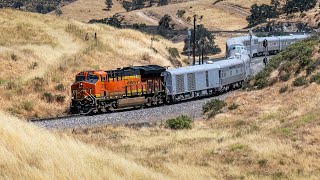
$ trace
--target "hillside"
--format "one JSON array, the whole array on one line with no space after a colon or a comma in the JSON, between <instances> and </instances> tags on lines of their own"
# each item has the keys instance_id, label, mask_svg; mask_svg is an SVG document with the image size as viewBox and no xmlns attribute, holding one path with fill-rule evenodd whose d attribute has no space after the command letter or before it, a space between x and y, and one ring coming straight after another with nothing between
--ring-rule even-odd
<instances>
[{"instance_id":1,"label":"hillside","mask_svg":"<svg viewBox=\"0 0 320 180\"><path fill-rule=\"evenodd\" d=\"M28 11L33 12L44 13L42 14L48 13L60 8L62 6L72 2L76 0L0 0L0 8L14 8Z\"/></svg>"},{"instance_id":2,"label":"hillside","mask_svg":"<svg viewBox=\"0 0 320 180\"><path fill-rule=\"evenodd\" d=\"M67 134L83 142L109 148L114 152L145 166L150 167L166 175L181 179L318 179L320 165L318 155L320 151L319 137L320 133L320 118L319 107L320 99L318 94L320 90L319 81L303 86L295 86L291 84L297 77L291 76L287 81L275 80L272 85L261 90L242 91L234 93L226 99L227 106L221 111L224 111L213 118L206 119L205 116L194 123L192 130L181 130L173 131L162 127L140 128L112 127L104 127L69 131ZM289 50L279 54L275 59L285 57L289 54L293 57L299 52L298 48L302 46L308 46L304 49L312 49L309 53L309 57L314 62L319 62L319 36L315 39L298 43ZM274 78L278 76L278 71L273 71ZM283 87L287 85L288 89L284 92ZM314 72L320 71L318 66ZM292 50L298 50L291 54ZM298 55L297 59L303 57ZM292 63L293 67L298 67Z\"/></svg>"},{"instance_id":3,"label":"hillside","mask_svg":"<svg viewBox=\"0 0 320 180\"><path fill-rule=\"evenodd\" d=\"M55 116L66 111L69 105L70 99L70 94L69 87L74 80L74 76L79 72L83 70L98 69L112 69L132 65L155 64L174 67L169 60L168 48L176 45L160 37L156 37L157 41L153 41L153 48L150 48L151 44L151 36L132 30L118 30L108 26L102 25L90 25L70 20L63 20L53 16L36 14L18 11L1 9L0 12L0 21L2 25L0 32L0 60L1 64L0 71L0 100L0 111L6 111L18 116L27 118L34 117ZM97 33L97 40L94 39L94 33Z\"/></svg>"},{"instance_id":4,"label":"hillside","mask_svg":"<svg viewBox=\"0 0 320 180\"><path fill-rule=\"evenodd\" d=\"M71 139L70 137L55 135L45 130L38 128L2 113L0 113L0 132L1 136L0 143L0 158L1 162L0 175L0 179L90 179L122 179L126 178L141 179L165 179L166 177L131 161L125 159L115 154L107 149L97 148Z\"/></svg>"},{"instance_id":5,"label":"hillside","mask_svg":"<svg viewBox=\"0 0 320 180\"><path fill-rule=\"evenodd\" d=\"M239 10L250 12L249 11L250 6L255 3L261 4L267 2L260 0L241 1L235 0L226 0L216 4L211 0L197 0L171 1L170 5L162 6L154 6L128 12L123 8L119 1L113 1L114 5L111 11L105 11L105 5L103 0L86 0L80 0L60 8L63 12L62 17L70 19L74 19L87 22L92 19L102 19L106 17L110 17L116 13L119 13L124 16L125 22L129 24L140 23L144 23L148 25L157 25L160 18L167 14L171 15L178 28L183 28L188 27L193 23L188 20L193 14L204 15L202 22L205 26L212 30L222 29L225 30L235 30L243 28L247 25L245 18L242 13L238 14ZM186 14L183 18L179 18L176 14L178 10L186 10Z\"/></svg>"}]
</instances>

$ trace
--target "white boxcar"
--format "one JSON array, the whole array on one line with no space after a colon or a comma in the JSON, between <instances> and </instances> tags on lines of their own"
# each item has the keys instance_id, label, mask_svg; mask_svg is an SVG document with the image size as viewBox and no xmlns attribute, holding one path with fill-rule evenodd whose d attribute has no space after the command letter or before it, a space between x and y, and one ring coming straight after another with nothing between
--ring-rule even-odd
<instances>
[{"instance_id":1,"label":"white boxcar","mask_svg":"<svg viewBox=\"0 0 320 180\"><path fill-rule=\"evenodd\" d=\"M187 94L194 95L190 92L196 92L203 91L211 89L216 89L220 87L219 74L219 66L212 64L204 64L202 65L190 66L173 69L170 69L163 73L165 84L167 90L167 94L173 96L183 94Z\"/></svg>"}]
</instances>

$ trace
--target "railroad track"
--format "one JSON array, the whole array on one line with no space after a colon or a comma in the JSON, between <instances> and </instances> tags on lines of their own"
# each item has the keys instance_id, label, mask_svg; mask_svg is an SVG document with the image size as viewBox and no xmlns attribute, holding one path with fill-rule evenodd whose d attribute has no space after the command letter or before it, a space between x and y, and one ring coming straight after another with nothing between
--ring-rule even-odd
<instances>
[{"instance_id":1,"label":"railroad track","mask_svg":"<svg viewBox=\"0 0 320 180\"><path fill-rule=\"evenodd\" d=\"M45 118L36 118L28 120L28 122L32 122L43 121L51 121L56 120L65 119L73 117L80 117L85 115L78 114L74 114L72 115L68 115L55 117Z\"/></svg>"}]
</instances>

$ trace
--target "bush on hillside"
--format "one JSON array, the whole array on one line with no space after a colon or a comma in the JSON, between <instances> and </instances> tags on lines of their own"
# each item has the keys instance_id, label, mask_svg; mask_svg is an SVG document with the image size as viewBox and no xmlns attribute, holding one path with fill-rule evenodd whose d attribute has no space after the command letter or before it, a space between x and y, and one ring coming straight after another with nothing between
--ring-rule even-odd
<instances>
[{"instance_id":1,"label":"bush on hillside","mask_svg":"<svg viewBox=\"0 0 320 180\"><path fill-rule=\"evenodd\" d=\"M308 83L306 79L303 77L299 77L295 79L292 84L294 85L292 86L302 86L307 84Z\"/></svg>"},{"instance_id":2,"label":"bush on hillside","mask_svg":"<svg viewBox=\"0 0 320 180\"><path fill-rule=\"evenodd\" d=\"M320 84L320 73L316 73L318 74L313 74L315 75L311 76L310 81L312 83L313 82L317 82L315 83Z\"/></svg>"},{"instance_id":3,"label":"bush on hillside","mask_svg":"<svg viewBox=\"0 0 320 180\"><path fill-rule=\"evenodd\" d=\"M191 129L192 127L192 120L189 116L185 115L181 115L181 116L176 117L178 118L168 119L166 122L166 127L172 129L176 130L181 129Z\"/></svg>"},{"instance_id":4,"label":"bush on hillside","mask_svg":"<svg viewBox=\"0 0 320 180\"><path fill-rule=\"evenodd\" d=\"M279 75L281 76L279 77L281 81L288 81L290 79L291 75L292 74L286 72Z\"/></svg>"},{"instance_id":5,"label":"bush on hillside","mask_svg":"<svg viewBox=\"0 0 320 180\"><path fill-rule=\"evenodd\" d=\"M230 110L234 110L238 108L240 106L238 104L234 103L233 103L227 108Z\"/></svg>"},{"instance_id":6,"label":"bush on hillside","mask_svg":"<svg viewBox=\"0 0 320 180\"><path fill-rule=\"evenodd\" d=\"M259 79L255 82L255 87L256 85L257 89L262 89L269 86L267 85L269 84L267 79L265 78L261 78Z\"/></svg>"},{"instance_id":7,"label":"bush on hillside","mask_svg":"<svg viewBox=\"0 0 320 180\"><path fill-rule=\"evenodd\" d=\"M272 72L277 69L279 70L279 79L282 81L288 81L293 73L297 75L306 70L307 74L311 74L320 64L320 60L315 62L311 58L315 49L315 46L320 43L319 35L314 35L314 36L305 40L301 41L289 46L287 49L281 52L273 58L270 61L264 69L258 73L256 75L252 81L251 79L251 83L258 89L264 88L268 86L268 81ZM303 82L299 78L300 81ZM299 84L299 82L296 83ZM269 84L270 86L270 81Z\"/></svg>"},{"instance_id":8,"label":"bush on hillside","mask_svg":"<svg viewBox=\"0 0 320 180\"><path fill-rule=\"evenodd\" d=\"M288 85L285 85L281 87L279 91L280 94L287 92L288 88Z\"/></svg>"},{"instance_id":9,"label":"bush on hillside","mask_svg":"<svg viewBox=\"0 0 320 180\"><path fill-rule=\"evenodd\" d=\"M213 117L218 114L222 112L222 108L226 106L226 103L224 101L216 99L212 99L214 100L211 100L204 104L202 108L203 113L208 113L208 118Z\"/></svg>"},{"instance_id":10,"label":"bush on hillside","mask_svg":"<svg viewBox=\"0 0 320 180\"><path fill-rule=\"evenodd\" d=\"M183 15L187 12L184 10L178 10L176 14L179 18L183 17Z\"/></svg>"}]
</instances>

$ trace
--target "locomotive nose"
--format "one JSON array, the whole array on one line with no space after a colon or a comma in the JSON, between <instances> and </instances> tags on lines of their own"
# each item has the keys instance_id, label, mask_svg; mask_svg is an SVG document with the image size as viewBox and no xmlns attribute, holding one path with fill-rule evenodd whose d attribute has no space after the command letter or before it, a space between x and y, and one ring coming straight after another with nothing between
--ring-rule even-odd
<instances>
[{"instance_id":1,"label":"locomotive nose","mask_svg":"<svg viewBox=\"0 0 320 180\"><path fill-rule=\"evenodd\" d=\"M86 97L94 94L95 87L94 84L92 84L85 82L79 82L74 84L73 84L71 88L74 100L75 99L82 99L86 98Z\"/></svg>"}]
</instances>

